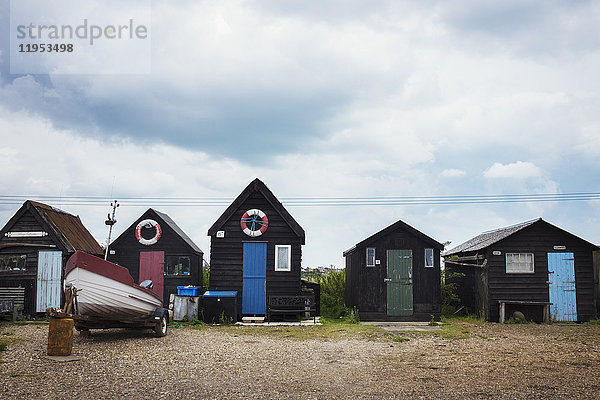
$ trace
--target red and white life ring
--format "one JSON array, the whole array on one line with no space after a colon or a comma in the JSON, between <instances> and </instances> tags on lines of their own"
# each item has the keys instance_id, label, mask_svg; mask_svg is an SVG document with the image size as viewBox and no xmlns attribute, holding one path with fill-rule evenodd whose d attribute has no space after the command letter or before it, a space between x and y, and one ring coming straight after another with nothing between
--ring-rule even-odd
<instances>
[{"instance_id":1,"label":"red and white life ring","mask_svg":"<svg viewBox=\"0 0 600 400\"><path fill-rule=\"evenodd\" d=\"M241 228L246 235L253 237L257 237L263 234L267 230L268 226L268 219L265 213L258 209L252 209L245 212L242 217L240 221Z\"/></svg>"},{"instance_id":2,"label":"red and white life ring","mask_svg":"<svg viewBox=\"0 0 600 400\"><path fill-rule=\"evenodd\" d=\"M136 227L135 234L137 240L142 244L148 246L155 244L159 240L161 236L162 232L160 225L155 221L151 219L145 219L140 222ZM155 228L155 233L154 237L150 239L146 239L141 235L141 231L143 227L150 228Z\"/></svg>"}]
</instances>

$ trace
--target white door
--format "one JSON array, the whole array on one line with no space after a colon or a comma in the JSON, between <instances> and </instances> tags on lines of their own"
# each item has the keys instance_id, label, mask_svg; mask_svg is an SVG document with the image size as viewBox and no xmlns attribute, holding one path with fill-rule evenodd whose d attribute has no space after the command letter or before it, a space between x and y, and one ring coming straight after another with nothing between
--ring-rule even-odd
<instances>
[{"instance_id":1,"label":"white door","mask_svg":"<svg viewBox=\"0 0 600 400\"><path fill-rule=\"evenodd\" d=\"M62 251L39 251L38 258L37 279L36 302L36 312L45 312L47 308L60 308L61 304L61 283L62 261Z\"/></svg>"}]
</instances>

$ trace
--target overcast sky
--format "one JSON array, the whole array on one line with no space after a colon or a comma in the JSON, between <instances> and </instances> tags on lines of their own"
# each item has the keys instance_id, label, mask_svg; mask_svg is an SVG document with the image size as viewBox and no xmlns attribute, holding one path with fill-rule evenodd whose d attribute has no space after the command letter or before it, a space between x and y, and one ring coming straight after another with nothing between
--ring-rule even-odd
<instances>
[{"instance_id":1,"label":"overcast sky","mask_svg":"<svg viewBox=\"0 0 600 400\"><path fill-rule=\"evenodd\" d=\"M257 176L279 197L308 196L380 196L600 192L600 2L586 1L322 1L152 1L151 74L122 75L11 75L9 65L9 1L0 0L0 191L1 195L64 196L214 196L233 198ZM438 240L456 245L483 231L540 217L590 241L600 243L600 201L481 205L344 207L287 207L306 232L303 265L343 265L342 252L373 233L400 219ZM163 207L155 207L171 216L206 253L210 250L207 230L226 207ZM51 204L78 215L100 243L106 240L105 218L109 208L57 204ZM118 235L150 206L120 207L115 228ZM20 205L0 205L0 226L7 222Z\"/></svg>"}]
</instances>

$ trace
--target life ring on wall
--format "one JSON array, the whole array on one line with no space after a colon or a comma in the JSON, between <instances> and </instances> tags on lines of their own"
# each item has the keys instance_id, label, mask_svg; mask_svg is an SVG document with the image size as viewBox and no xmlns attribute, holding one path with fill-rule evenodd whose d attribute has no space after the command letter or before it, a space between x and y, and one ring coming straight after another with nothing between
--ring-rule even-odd
<instances>
[{"instance_id":1,"label":"life ring on wall","mask_svg":"<svg viewBox=\"0 0 600 400\"><path fill-rule=\"evenodd\" d=\"M258 209L252 209L245 212L242 217L240 221L241 228L246 235L253 237L257 237L263 234L267 230L268 226L268 219L265 213Z\"/></svg>"},{"instance_id":2,"label":"life ring on wall","mask_svg":"<svg viewBox=\"0 0 600 400\"><path fill-rule=\"evenodd\" d=\"M149 246L154 244L160 239L162 232L160 225L155 221L151 219L142 220L136 227L135 234L137 241L144 245ZM141 231L143 227L150 228L155 228L155 233L154 237L150 239L146 239L141 235Z\"/></svg>"}]
</instances>

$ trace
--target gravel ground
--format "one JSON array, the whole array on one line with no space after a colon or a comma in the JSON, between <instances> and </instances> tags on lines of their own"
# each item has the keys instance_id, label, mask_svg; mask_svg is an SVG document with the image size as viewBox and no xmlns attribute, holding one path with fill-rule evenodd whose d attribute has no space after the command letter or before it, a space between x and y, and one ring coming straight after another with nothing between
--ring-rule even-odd
<instances>
[{"instance_id":1,"label":"gravel ground","mask_svg":"<svg viewBox=\"0 0 600 400\"><path fill-rule=\"evenodd\" d=\"M75 334L73 355L81 357L80 361L58 362L45 359L48 325L0 325L0 338L19 338L0 354L0 399L68 398L73 399L142 398L291 398L312 399L335 398L528 398L598 398L600 394L600 326L578 325L507 325L479 323L460 325L469 334L467 339L446 339L430 333L402 333L410 341L394 342L389 337L374 341L359 337L336 340L306 340L272 337L236 330L214 327L197 330L187 327L170 330L166 338L155 338L147 331L108 330L95 332L87 339Z\"/></svg>"}]
</instances>

